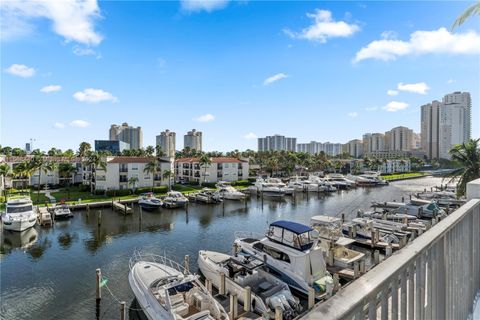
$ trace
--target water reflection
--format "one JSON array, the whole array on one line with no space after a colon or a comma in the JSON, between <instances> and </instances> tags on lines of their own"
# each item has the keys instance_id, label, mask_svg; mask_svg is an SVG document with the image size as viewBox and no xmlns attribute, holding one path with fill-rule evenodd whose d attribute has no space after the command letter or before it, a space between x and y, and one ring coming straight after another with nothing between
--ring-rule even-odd
<instances>
[{"instance_id":1,"label":"water reflection","mask_svg":"<svg viewBox=\"0 0 480 320\"><path fill-rule=\"evenodd\" d=\"M9 253L15 249L23 249L27 248L36 242L38 237L38 233L35 228L31 228L22 232L6 231L2 231L2 244L0 247L0 253L3 254Z\"/></svg>"},{"instance_id":2,"label":"water reflection","mask_svg":"<svg viewBox=\"0 0 480 320\"><path fill-rule=\"evenodd\" d=\"M49 237L45 237L44 239L39 241L39 242L34 244L27 249L26 251L33 261L39 260L44 254L46 250L52 246L52 242L47 238Z\"/></svg>"},{"instance_id":3,"label":"water reflection","mask_svg":"<svg viewBox=\"0 0 480 320\"><path fill-rule=\"evenodd\" d=\"M78 235L75 231L74 233L67 232L65 233L61 233L58 237L57 239L59 244L61 248L65 250L71 247L72 243L77 241L78 239Z\"/></svg>"}]
</instances>

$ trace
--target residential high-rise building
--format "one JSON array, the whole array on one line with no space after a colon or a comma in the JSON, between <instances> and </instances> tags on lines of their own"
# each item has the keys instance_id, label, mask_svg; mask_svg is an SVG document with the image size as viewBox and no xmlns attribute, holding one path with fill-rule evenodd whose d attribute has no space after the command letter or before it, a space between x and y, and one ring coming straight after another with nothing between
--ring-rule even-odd
<instances>
[{"instance_id":1,"label":"residential high-rise building","mask_svg":"<svg viewBox=\"0 0 480 320\"><path fill-rule=\"evenodd\" d=\"M363 157L363 152L364 154L363 147L363 141L359 139L355 139L348 142L344 145L344 151L349 154L353 157L355 158L359 158Z\"/></svg>"},{"instance_id":2,"label":"residential high-rise building","mask_svg":"<svg viewBox=\"0 0 480 320\"><path fill-rule=\"evenodd\" d=\"M175 157L176 143L176 133L171 131L167 129L156 136L156 145L160 147L163 153L170 158Z\"/></svg>"},{"instance_id":3,"label":"residential high-rise building","mask_svg":"<svg viewBox=\"0 0 480 320\"><path fill-rule=\"evenodd\" d=\"M414 149L414 135L413 130L402 126L398 126L400 127L396 127L385 133L385 149L389 151L409 151Z\"/></svg>"},{"instance_id":4,"label":"residential high-rise building","mask_svg":"<svg viewBox=\"0 0 480 320\"><path fill-rule=\"evenodd\" d=\"M343 147L344 146L340 143L333 143L327 142L323 143L314 141L309 142L311 143L301 143L297 144L296 151L299 152L303 152L313 154L317 154L321 152L323 152L328 155L333 156L335 156L342 153Z\"/></svg>"},{"instance_id":5,"label":"residential high-rise building","mask_svg":"<svg viewBox=\"0 0 480 320\"><path fill-rule=\"evenodd\" d=\"M264 138L258 138L258 152L267 151L279 151L283 150L288 151L296 151L296 138L289 138L282 135L277 134L273 136L268 136Z\"/></svg>"},{"instance_id":6,"label":"residential high-rise building","mask_svg":"<svg viewBox=\"0 0 480 320\"><path fill-rule=\"evenodd\" d=\"M363 144L364 154L368 154L372 152L380 151L384 151L385 149L385 135L381 133L367 133L363 135Z\"/></svg>"},{"instance_id":7,"label":"residential high-rise building","mask_svg":"<svg viewBox=\"0 0 480 320\"><path fill-rule=\"evenodd\" d=\"M439 158L450 159L449 151L454 145L462 143L470 139L471 131L471 98L469 92L453 92L455 93L445 95L442 102L437 101L421 106L421 145L428 158Z\"/></svg>"},{"instance_id":8,"label":"residential high-rise building","mask_svg":"<svg viewBox=\"0 0 480 320\"><path fill-rule=\"evenodd\" d=\"M185 148L189 147L190 149L198 151L202 151L202 132L198 131L195 130L197 129L192 129L191 131L187 132L187 133L184 137L184 148Z\"/></svg>"},{"instance_id":9,"label":"residential high-rise building","mask_svg":"<svg viewBox=\"0 0 480 320\"><path fill-rule=\"evenodd\" d=\"M113 140L122 141L129 144L131 150L139 149L143 147L143 136L141 127L137 127L129 126L128 123L123 123L122 125L118 125L112 124L109 131L109 140Z\"/></svg>"}]
</instances>

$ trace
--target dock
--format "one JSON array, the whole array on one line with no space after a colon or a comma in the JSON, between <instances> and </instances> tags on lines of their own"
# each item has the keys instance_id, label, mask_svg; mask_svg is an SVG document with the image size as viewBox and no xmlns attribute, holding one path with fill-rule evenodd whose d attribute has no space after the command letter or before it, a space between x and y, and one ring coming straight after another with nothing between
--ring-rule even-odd
<instances>
[{"instance_id":1,"label":"dock","mask_svg":"<svg viewBox=\"0 0 480 320\"><path fill-rule=\"evenodd\" d=\"M38 210L38 217L37 215L38 223L42 226L48 226L52 225L52 217L47 207L39 207Z\"/></svg>"},{"instance_id":2,"label":"dock","mask_svg":"<svg viewBox=\"0 0 480 320\"><path fill-rule=\"evenodd\" d=\"M133 212L133 208L128 206L127 203L122 203L119 201L112 201L111 206L112 204L112 208L116 210L124 213L125 214L129 214Z\"/></svg>"}]
</instances>

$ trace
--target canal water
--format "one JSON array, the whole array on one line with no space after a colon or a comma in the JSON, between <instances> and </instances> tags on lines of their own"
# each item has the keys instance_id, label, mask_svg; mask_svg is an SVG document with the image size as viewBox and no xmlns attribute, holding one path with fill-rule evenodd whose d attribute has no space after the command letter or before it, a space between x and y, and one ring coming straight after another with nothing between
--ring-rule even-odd
<instances>
[{"instance_id":1,"label":"canal water","mask_svg":"<svg viewBox=\"0 0 480 320\"><path fill-rule=\"evenodd\" d=\"M100 312L100 319L118 319L120 313L117 299L126 301L129 306L134 298L128 284L129 259L135 249L175 258L178 262L182 262L185 255L190 255L190 270L197 271L196 260L199 249L204 249L230 253L235 231L251 231L264 233L269 223L282 219L308 224L311 216L321 214L351 217L355 216L358 209L368 209L372 201L399 201L413 193L442 183L442 178L425 178L393 182L389 186L341 191L326 195L313 193L297 195L295 201L289 197L282 201L252 198L245 203L230 201L216 205L191 204L187 214L184 209L169 210L165 209L152 213L144 211L140 220L139 208L135 207L134 213L126 216L106 208L101 211L101 225L96 222L100 210L76 211L74 218L69 221L57 222L50 228L37 227L22 233L1 232L0 263L1 319L92 319L96 317L95 302L95 269L100 268L107 281L107 287L103 287L103 296ZM130 318L135 318L135 312L131 312Z\"/></svg>"}]
</instances>

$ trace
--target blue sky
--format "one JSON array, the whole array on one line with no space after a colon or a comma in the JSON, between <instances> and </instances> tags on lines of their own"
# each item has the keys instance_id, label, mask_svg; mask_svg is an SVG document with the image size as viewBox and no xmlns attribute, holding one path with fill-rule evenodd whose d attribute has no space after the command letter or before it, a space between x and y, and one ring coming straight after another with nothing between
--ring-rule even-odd
<instances>
[{"instance_id":1,"label":"blue sky","mask_svg":"<svg viewBox=\"0 0 480 320\"><path fill-rule=\"evenodd\" d=\"M472 135L479 138L480 60L480 18L475 17L453 32L449 29L455 19L472 2L320 2L200 1L98 2L90 0L84 2L2 2L1 67L1 145L22 146L32 138L36 139L35 146L46 150L52 146L76 149L81 141L92 142L96 139L107 139L110 124L126 122L143 128L144 145L153 145L157 134L166 129L177 131L177 149L183 148L183 134L193 128L204 132L204 150L256 149L256 138L277 133L297 137L298 142L320 141L343 142L359 137L366 132L383 132L401 124L420 132L420 106L453 91L469 91L472 95Z\"/></svg>"}]
</instances>

